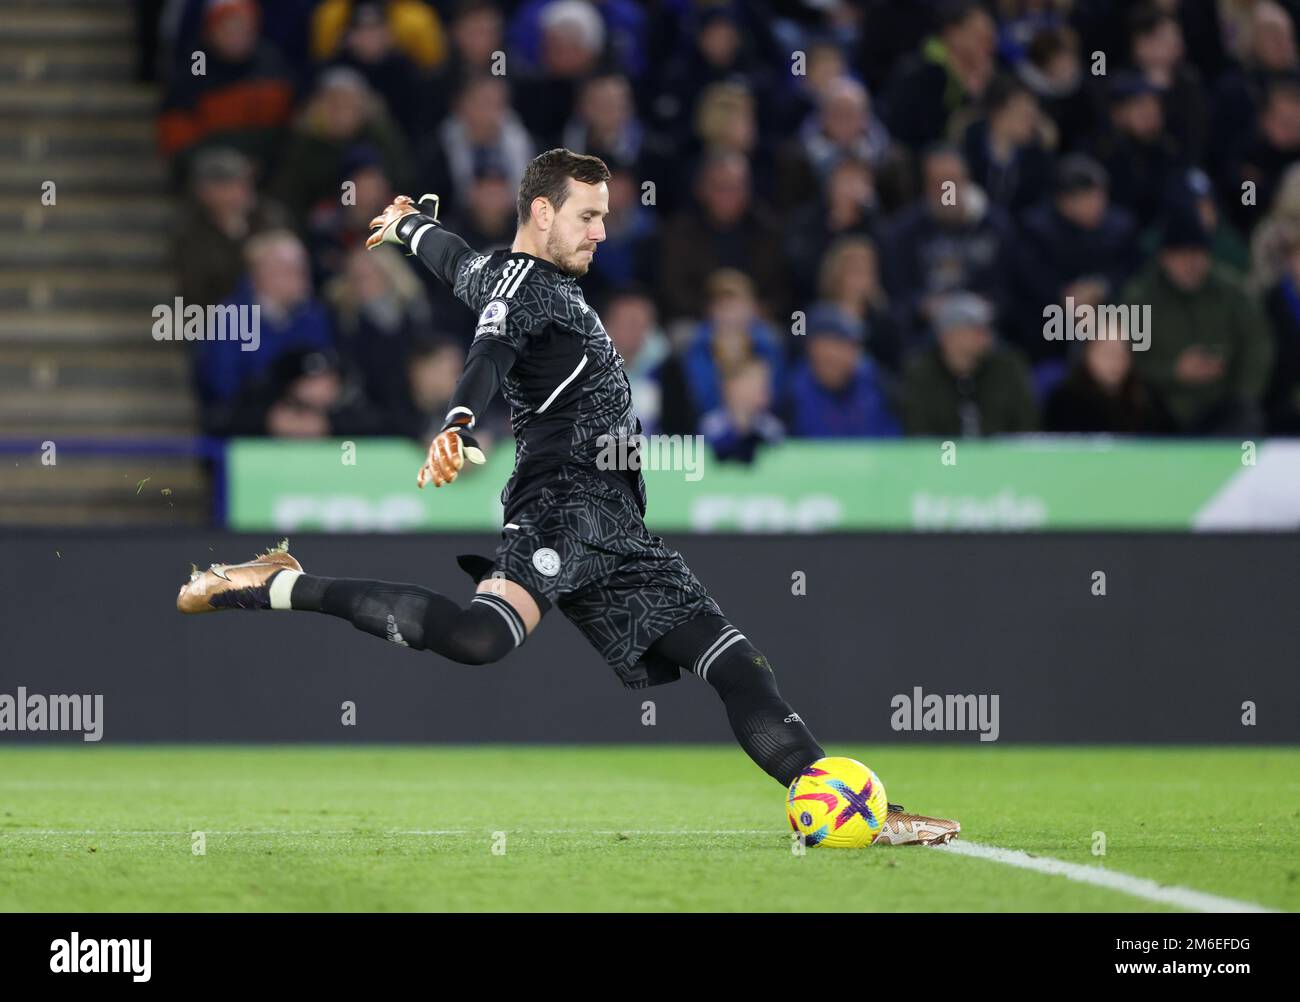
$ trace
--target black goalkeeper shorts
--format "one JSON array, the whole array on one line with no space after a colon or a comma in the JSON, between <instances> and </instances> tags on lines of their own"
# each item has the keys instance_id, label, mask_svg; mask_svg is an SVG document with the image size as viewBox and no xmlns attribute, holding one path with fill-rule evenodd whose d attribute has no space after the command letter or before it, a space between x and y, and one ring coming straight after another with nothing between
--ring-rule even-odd
<instances>
[{"instance_id":1,"label":"black goalkeeper shorts","mask_svg":"<svg viewBox=\"0 0 1300 1002\"><path fill-rule=\"evenodd\" d=\"M557 606L613 668L625 685L634 689L677 680L681 668L647 652L647 648L667 631L699 616L723 614L679 554L649 532L633 500L621 490L593 477L574 480L558 480L522 509L504 529L491 572L523 586Z\"/></svg>"}]
</instances>

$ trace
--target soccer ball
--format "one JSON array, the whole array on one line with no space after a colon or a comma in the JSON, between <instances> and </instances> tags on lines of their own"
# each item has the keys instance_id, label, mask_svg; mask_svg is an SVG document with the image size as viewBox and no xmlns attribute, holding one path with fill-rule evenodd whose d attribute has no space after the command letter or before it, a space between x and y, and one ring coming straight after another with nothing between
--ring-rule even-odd
<instances>
[{"instance_id":1,"label":"soccer ball","mask_svg":"<svg viewBox=\"0 0 1300 1002\"><path fill-rule=\"evenodd\" d=\"M884 785L869 767L854 759L843 757L824 757L801 772L789 786L787 801L787 813L792 828L803 835L806 845L846 848L860 848L871 844L882 829L888 807Z\"/></svg>"}]
</instances>

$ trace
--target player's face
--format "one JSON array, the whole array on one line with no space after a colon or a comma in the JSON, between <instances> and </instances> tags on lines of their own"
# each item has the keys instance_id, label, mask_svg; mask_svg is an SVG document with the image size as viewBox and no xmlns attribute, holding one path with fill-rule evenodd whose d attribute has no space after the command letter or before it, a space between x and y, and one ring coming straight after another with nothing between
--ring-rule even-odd
<instances>
[{"instance_id":1,"label":"player's face","mask_svg":"<svg viewBox=\"0 0 1300 1002\"><path fill-rule=\"evenodd\" d=\"M569 195L564 204L555 214L547 238L547 257L566 274L580 277L586 274L594 257L596 245L605 239L604 219L609 210L609 195L606 183L588 184L569 179Z\"/></svg>"}]
</instances>

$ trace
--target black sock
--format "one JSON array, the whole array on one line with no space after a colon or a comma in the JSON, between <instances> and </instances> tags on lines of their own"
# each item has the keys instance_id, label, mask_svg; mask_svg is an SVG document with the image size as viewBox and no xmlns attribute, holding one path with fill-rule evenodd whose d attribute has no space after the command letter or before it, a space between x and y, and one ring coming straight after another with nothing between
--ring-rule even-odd
<instances>
[{"instance_id":1,"label":"black sock","mask_svg":"<svg viewBox=\"0 0 1300 1002\"><path fill-rule=\"evenodd\" d=\"M741 634L722 617L708 616L689 621L655 642L656 651L701 675L719 694L737 740L756 765L787 787L803 769L826 754L801 718L780 695L772 669L764 656Z\"/></svg>"},{"instance_id":2,"label":"black sock","mask_svg":"<svg viewBox=\"0 0 1300 1002\"><path fill-rule=\"evenodd\" d=\"M294 610L315 611L345 619L364 632L419 650L430 650L463 664L483 664L496 661L522 643L526 635L522 619L510 604L492 592L477 593L467 609L442 595L420 586L360 579L330 578L303 574L294 581L289 601Z\"/></svg>"}]
</instances>

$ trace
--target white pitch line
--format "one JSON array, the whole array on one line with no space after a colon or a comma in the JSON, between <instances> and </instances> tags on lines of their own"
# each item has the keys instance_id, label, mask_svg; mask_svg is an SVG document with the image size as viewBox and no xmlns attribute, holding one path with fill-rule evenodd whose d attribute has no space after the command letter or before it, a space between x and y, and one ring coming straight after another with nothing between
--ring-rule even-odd
<instances>
[{"instance_id":1,"label":"white pitch line","mask_svg":"<svg viewBox=\"0 0 1300 1002\"><path fill-rule=\"evenodd\" d=\"M1182 887L1162 885L1156 881L1098 867L1073 863L1049 857L1032 856L1025 852L957 840L943 846L932 847L937 851L989 860L1114 890L1147 900L1200 912L1229 913L1269 913L1277 911L1254 903L1229 899Z\"/></svg>"},{"instance_id":2,"label":"white pitch line","mask_svg":"<svg viewBox=\"0 0 1300 1002\"><path fill-rule=\"evenodd\" d=\"M217 836L238 836L255 835L278 836L448 836L481 834L493 831L489 828L447 830L385 830L381 831L353 830L215 830L211 829L177 830L68 830L16 829L0 830L0 836L79 836L83 835L111 837L189 836L197 832ZM770 829L698 830L677 829L671 830L646 830L628 829L606 830L574 829L539 829L501 829L509 834L530 835L630 835L656 836L699 835L774 835Z\"/></svg>"}]
</instances>

